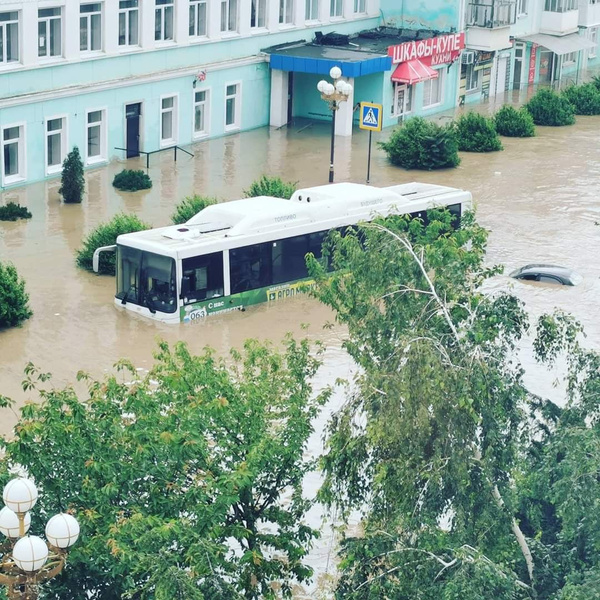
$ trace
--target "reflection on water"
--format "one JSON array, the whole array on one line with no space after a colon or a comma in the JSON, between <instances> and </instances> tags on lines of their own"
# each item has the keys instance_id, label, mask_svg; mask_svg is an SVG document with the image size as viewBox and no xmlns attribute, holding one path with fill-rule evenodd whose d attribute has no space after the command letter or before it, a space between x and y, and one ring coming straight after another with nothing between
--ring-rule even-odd
<instances>
[{"instance_id":1,"label":"reflection on water","mask_svg":"<svg viewBox=\"0 0 600 600\"><path fill-rule=\"evenodd\" d=\"M339 350L343 332L340 327L324 332L322 327L333 315L312 299L296 297L270 306L265 305L211 319L194 325L166 326L136 317L113 306L114 279L86 273L75 268L74 254L87 232L119 211L133 212L154 226L166 225L177 201L193 193L235 199L262 173L277 174L302 186L325 184L328 176L329 130L328 124L303 125L286 130L262 129L195 145L193 159L180 152L175 164L171 152L152 156L150 174L154 183L153 189L134 193L120 193L111 186L112 178L125 164L118 163L86 173L87 193L82 205L63 205L58 196L59 181L55 180L0 194L0 203L15 201L27 206L33 214L32 220L0 224L0 260L13 262L26 281L34 316L21 328L0 332L0 392L22 403L29 397L19 387L27 360L54 374L54 385L73 383L80 368L99 378L122 356L130 359L141 368L150 366L157 338L186 341L196 351L209 344L222 354L249 337L280 339L288 331L301 336L301 323L310 323L309 336L323 340L330 349L327 365L317 377L316 386L332 383L337 376L348 376L349 360ZM370 183L383 186L418 180L463 188L472 191L480 223L490 230L488 262L505 264L507 272L528 263L543 262L573 267L586 278L579 287L533 286L501 276L488 284L490 291L512 288L534 316L557 307L572 312L585 324L589 343L597 347L600 331L597 315L600 267L598 259L600 213L598 190L600 171L597 117L579 117L576 126L560 128L538 128L538 136L530 139L503 139L505 151L487 155L463 154L459 168L440 172L409 172L389 166L382 152L374 147ZM352 139L336 138L336 180L365 181L368 134L357 131ZM528 380L539 392L553 394L552 375L530 367ZM8 433L16 420L12 412L3 412L0 433ZM313 556L321 564L328 552L325 540ZM530 342L522 350L524 361L531 366ZM143 168L143 160L128 161L127 168ZM374 134L374 144L389 133ZM318 451L319 435L310 452Z\"/></svg>"}]
</instances>

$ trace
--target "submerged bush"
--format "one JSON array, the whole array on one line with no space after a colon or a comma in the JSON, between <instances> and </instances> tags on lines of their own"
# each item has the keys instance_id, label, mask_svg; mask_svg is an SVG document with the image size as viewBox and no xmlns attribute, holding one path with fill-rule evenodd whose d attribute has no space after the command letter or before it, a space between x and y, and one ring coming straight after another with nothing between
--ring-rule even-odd
<instances>
[{"instance_id":1,"label":"submerged bush","mask_svg":"<svg viewBox=\"0 0 600 600\"><path fill-rule=\"evenodd\" d=\"M93 271L93 256L94 252L97 248L115 244L118 236L122 234L145 230L152 227L148 224L143 222L135 215L121 213L116 215L111 221L101 224L92 231L83 242L83 246L77 253L76 262L78 266L89 271ZM104 252L100 255L99 268L99 273L115 275L115 255L111 252Z\"/></svg>"},{"instance_id":2,"label":"submerged bush","mask_svg":"<svg viewBox=\"0 0 600 600\"><path fill-rule=\"evenodd\" d=\"M243 192L245 197L268 196L289 199L296 190L297 183L285 182L279 177L270 177L263 174L259 179L252 182L249 189Z\"/></svg>"},{"instance_id":3,"label":"submerged bush","mask_svg":"<svg viewBox=\"0 0 600 600\"><path fill-rule=\"evenodd\" d=\"M458 147L460 151L475 152L485 152L498 151L503 149L502 144L496 131L495 124L492 118L484 116L478 113L472 111L465 114L461 115L456 122L456 128L458 140Z\"/></svg>"},{"instance_id":4,"label":"submerged bush","mask_svg":"<svg viewBox=\"0 0 600 600\"><path fill-rule=\"evenodd\" d=\"M19 278L15 267L11 264L4 264L0 263L0 328L12 327L20 324L31 316L32 312L29 307L29 296L25 290L25 284L24 280Z\"/></svg>"},{"instance_id":5,"label":"submerged bush","mask_svg":"<svg viewBox=\"0 0 600 600\"><path fill-rule=\"evenodd\" d=\"M152 188L152 182L148 174L141 170L129 170L125 169L116 175L113 180L113 186L122 191L135 191Z\"/></svg>"},{"instance_id":6,"label":"submerged bush","mask_svg":"<svg viewBox=\"0 0 600 600\"><path fill-rule=\"evenodd\" d=\"M575 120L573 107L566 97L557 94L553 91L544 87L538 91L524 106L531 115L536 125L561 126L574 124Z\"/></svg>"},{"instance_id":7,"label":"submerged bush","mask_svg":"<svg viewBox=\"0 0 600 600\"><path fill-rule=\"evenodd\" d=\"M429 170L455 167L461 162L458 153L458 142L454 125L439 126L420 117L415 117L408 120L398 128L393 131L388 141L379 143L380 147L385 151L389 159L393 164L409 169L416 169Z\"/></svg>"},{"instance_id":8,"label":"submerged bush","mask_svg":"<svg viewBox=\"0 0 600 600\"><path fill-rule=\"evenodd\" d=\"M525 108L516 109L509 105L505 105L493 115L497 133L504 136L511 137L531 137L535 135L535 126L531 115Z\"/></svg>"},{"instance_id":9,"label":"submerged bush","mask_svg":"<svg viewBox=\"0 0 600 600\"><path fill-rule=\"evenodd\" d=\"M171 217L173 224L181 224L186 222L206 207L210 205L218 203L218 199L214 197L210 197L195 195L184 198L176 207L175 211Z\"/></svg>"},{"instance_id":10,"label":"submerged bush","mask_svg":"<svg viewBox=\"0 0 600 600\"><path fill-rule=\"evenodd\" d=\"M600 114L600 90L592 83L588 83L577 86L570 86L565 89L563 93L564 96L573 106L576 115L596 115Z\"/></svg>"},{"instance_id":11,"label":"submerged bush","mask_svg":"<svg viewBox=\"0 0 600 600\"><path fill-rule=\"evenodd\" d=\"M29 210L25 207L13 202L9 202L4 206L0 206L0 220L7 221L15 221L19 219L27 219L33 217Z\"/></svg>"}]
</instances>

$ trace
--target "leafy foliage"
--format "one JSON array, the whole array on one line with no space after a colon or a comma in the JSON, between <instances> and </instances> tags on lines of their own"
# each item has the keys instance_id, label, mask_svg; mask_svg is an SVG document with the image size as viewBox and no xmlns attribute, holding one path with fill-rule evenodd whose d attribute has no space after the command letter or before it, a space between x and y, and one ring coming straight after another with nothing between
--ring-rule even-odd
<instances>
[{"instance_id":1,"label":"leafy foliage","mask_svg":"<svg viewBox=\"0 0 600 600\"><path fill-rule=\"evenodd\" d=\"M4 443L7 452L2 464L4 471L9 463L26 465L42 492L35 513L42 523L51 514L68 508L81 523L82 535L70 553L67 569L44 590L43 599L78 600L83 597L104 600L119 598L201 600L279 598L270 584L277 582L283 596L289 597L293 580L305 581L312 572L302 561L317 532L303 523L310 502L302 496L302 479L315 465L303 457L313 420L329 392L315 395L308 383L320 364L306 341L285 340L283 352L255 341L246 342L243 352L232 352L230 361L218 360L210 349L195 357L182 343L172 348L161 342L152 371L141 378L133 366L122 360L123 375L96 382L81 374L88 384L89 396L80 402L73 389L44 389L39 380L49 378L29 365L24 388L38 389L42 402L25 405L13 440Z\"/></svg>"},{"instance_id":2,"label":"leafy foliage","mask_svg":"<svg viewBox=\"0 0 600 600\"><path fill-rule=\"evenodd\" d=\"M296 189L296 183L289 182L285 182L279 177L271 177L263 174L259 179L252 182L248 190L244 190L244 196L249 197L268 196L288 199L292 196Z\"/></svg>"},{"instance_id":3,"label":"leafy foliage","mask_svg":"<svg viewBox=\"0 0 600 600\"><path fill-rule=\"evenodd\" d=\"M592 77L591 83L599 90L600 90L600 76L596 75Z\"/></svg>"},{"instance_id":4,"label":"leafy foliage","mask_svg":"<svg viewBox=\"0 0 600 600\"><path fill-rule=\"evenodd\" d=\"M72 150L63 161L61 180L61 186L58 193L62 195L65 203L81 203L85 187L85 182L83 174L83 164L78 147L74 146Z\"/></svg>"},{"instance_id":5,"label":"leafy foliage","mask_svg":"<svg viewBox=\"0 0 600 600\"><path fill-rule=\"evenodd\" d=\"M152 188L152 181L148 174L141 170L133 170L124 169L120 173L116 174L113 180L113 186L122 191L135 191Z\"/></svg>"},{"instance_id":6,"label":"leafy foliage","mask_svg":"<svg viewBox=\"0 0 600 600\"><path fill-rule=\"evenodd\" d=\"M542 88L526 103L524 107L531 115L536 125L559 126L571 125L575 123L574 108L567 98L547 88Z\"/></svg>"},{"instance_id":7,"label":"leafy foliage","mask_svg":"<svg viewBox=\"0 0 600 600\"><path fill-rule=\"evenodd\" d=\"M531 137L535 135L535 126L531 115L525 108L516 109L509 105L504 105L495 113L494 118L497 134L509 137Z\"/></svg>"},{"instance_id":8,"label":"leafy foliage","mask_svg":"<svg viewBox=\"0 0 600 600\"><path fill-rule=\"evenodd\" d=\"M145 230L152 228L149 224L142 222L136 215L120 213L114 216L109 222L98 225L84 240L81 248L77 252L76 262L78 266L89 271L93 271L93 255L96 249L101 247L115 244L118 236L122 234ZM114 253L108 252L104 252L100 255L99 266L99 274L115 275L115 257Z\"/></svg>"},{"instance_id":9,"label":"leafy foliage","mask_svg":"<svg viewBox=\"0 0 600 600\"><path fill-rule=\"evenodd\" d=\"M456 122L457 133L459 150L471 152L485 152L498 151L503 149L493 119L472 111L460 116Z\"/></svg>"},{"instance_id":10,"label":"leafy foliage","mask_svg":"<svg viewBox=\"0 0 600 600\"><path fill-rule=\"evenodd\" d=\"M171 217L173 224L182 224L186 222L206 207L210 205L218 203L219 199L212 197L193 195L194 196L185 197L176 207L175 211Z\"/></svg>"},{"instance_id":11,"label":"leafy foliage","mask_svg":"<svg viewBox=\"0 0 600 600\"><path fill-rule=\"evenodd\" d=\"M600 114L600 89L596 87L593 83L587 83L577 86L568 86L563 92L564 97L573 105L575 114L580 115L596 115Z\"/></svg>"},{"instance_id":12,"label":"leafy foliage","mask_svg":"<svg viewBox=\"0 0 600 600\"><path fill-rule=\"evenodd\" d=\"M11 264L4 264L0 262L0 328L12 327L20 324L31 316L32 312L29 307L29 296L25 289L25 284L24 280L19 278L16 268Z\"/></svg>"},{"instance_id":13,"label":"leafy foliage","mask_svg":"<svg viewBox=\"0 0 600 600\"><path fill-rule=\"evenodd\" d=\"M408 120L400 127L393 132L387 142L379 143L380 147L385 151L391 163L408 169L418 169L429 170L455 167L461 162L458 153L458 142L455 129L452 125L440 126L434 123L427 121L421 117L415 117Z\"/></svg>"},{"instance_id":14,"label":"leafy foliage","mask_svg":"<svg viewBox=\"0 0 600 600\"><path fill-rule=\"evenodd\" d=\"M19 219L27 219L32 217L31 212L25 207L13 202L9 202L5 205L0 207L0 220L7 221L16 221Z\"/></svg>"},{"instance_id":15,"label":"leafy foliage","mask_svg":"<svg viewBox=\"0 0 600 600\"><path fill-rule=\"evenodd\" d=\"M544 315L537 325L534 347L538 360L550 364L565 352L570 364L564 409L527 391L516 350L530 323L518 299L505 293L482 294L481 283L499 269L483 267L486 233L466 214L459 230L452 230L448 213L430 212L427 227L418 219L395 217L331 237L325 249L336 269L331 275L311 256L308 265L317 282L316 296L332 308L349 333L345 347L361 368L346 404L333 416L328 430L321 499L345 512L359 507L365 515L363 538L348 538L342 548L342 572L336 596L341 599L402 598L479 600L483 598L557 600L583 598L592 588L600 562L600 518L594 507L600 500L600 355L578 347L581 327L566 315Z\"/></svg>"}]
</instances>

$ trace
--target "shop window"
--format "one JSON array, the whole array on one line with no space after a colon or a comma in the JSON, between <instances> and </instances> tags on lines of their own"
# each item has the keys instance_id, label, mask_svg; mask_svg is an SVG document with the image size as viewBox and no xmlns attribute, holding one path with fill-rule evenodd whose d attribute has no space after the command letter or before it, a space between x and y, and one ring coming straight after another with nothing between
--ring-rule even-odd
<instances>
[{"instance_id":1,"label":"shop window","mask_svg":"<svg viewBox=\"0 0 600 600\"><path fill-rule=\"evenodd\" d=\"M238 32L238 0L221 0L221 32Z\"/></svg>"},{"instance_id":2,"label":"shop window","mask_svg":"<svg viewBox=\"0 0 600 600\"><path fill-rule=\"evenodd\" d=\"M1 138L2 146L2 173L3 185L7 185L11 183L23 180L25 177L24 125L11 125L2 129L2 134Z\"/></svg>"},{"instance_id":3,"label":"shop window","mask_svg":"<svg viewBox=\"0 0 600 600\"><path fill-rule=\"evenodd\" d=\"M207 0L191 0L189 7L189 37L203 37L207 35Z\"/></svg>"},{"instance_id":4,"label":"shop window","mask_svg":"<svg viewBox=\"0 0 600 600\"><path fill-rule=\"evenodd\" d=\"M174 9L173 0L155 0L155 41L164 42L174 40Z\"/></svg>"},{"instance_id":5,"label":"shop window","mask_svg":"<svg viewBox=\"0 0 600 600\"><path fill-rule=\"evenodd\" d=\"M90 4L81 4L80 9L80 52L96 52L102 50L102 3L92 3Z\"/></svg>"},{"instance_id":6,"label":"shop window","mask_svg":"<svg viewBox=\"0 0 600 600\"><path fill-rule=\"evenodd\" d=\"M480 80L479 76L481 71L476 69L475 64L466 65L466 91L471 92L476 90L479 88Z\"/></svg>"},{"instance_id":7,"label":"shop window","mask_svg":"<svg viewBox=\"0 0 600 600\"><path fill-rule=\"evenodd\" d=\"M19 11L5 12L0 13L0 64L4 64L19 61Z\"/></svg>"},{"instance_id":8,"label":"shop window","mask_svg":"<svg viewBox=\"0 0 600 600\"><path fill-rule=\"evenodd\" d=\"M62 56L62 10L59 6L58 8L47 8L38 10L38 57L58 57Z\"/></svg>"},{"instance_id":9,"label":"shop window","mask_svg":"<svg viewBox=\"0 0 600 600\"><path fill-rule=\"evenodd\" d=\"M391 108L391 115L394 117L399 117L410 113L412 109L412 94L413 86L402 83L394 83L393 90L393 100Z\"/></svg>"},{"instance_id":10,"label":"shop window","mask_svg":"<svg viewBox=\"0 0 600 600\"><path fill-rule=\"evenodd\" d=\"M443 80L444 68L442 68L437 70L438 76L437 78L430 79L423 82L423 108L427 108L435 106L442 102Z\"/></svg>"},{"instance_id":11,"label":"shop window","mask_svg":"<svg viewBox=\"0 0 600 600\"><path fill-rule=\"evenodd\" d=\"M266 24L266 0L251 0L251 20L250 25L252 29L265 28Z\"/></svg>"},{"instance_id":12,"label":"shop window","mask_svg":"<svg viewBox=\"0 0 600 600\"><path fill-rule=\"evenodd\" d=\"M138 0L120 0L119 5L119 35L118 40L119 46L139 46L139 15Z\"/></svg>"},{"instance_id":13,"label":"shop window","mask_svg":"<svg viewBox=\"0 0 600 600\"><path fill-rule=\"evenodd\" d=\"M319 18L319 0L305 0L305 17L306 21L317 21Z\"/></svg>"}]
</instances>

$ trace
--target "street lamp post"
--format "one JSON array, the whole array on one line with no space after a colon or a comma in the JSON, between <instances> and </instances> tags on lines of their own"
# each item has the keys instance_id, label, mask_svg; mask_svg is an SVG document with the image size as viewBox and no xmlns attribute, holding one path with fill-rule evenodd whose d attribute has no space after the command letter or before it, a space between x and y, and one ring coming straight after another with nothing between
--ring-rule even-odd
<instances>
[{"instance_id":1,"label":"street lamp post","mask_svg":"<svg viewBox=\"0 0 600 600\"><path fill-rule=\"evenodd\" d=\"M69 514L61 513L52 517L45 526L46 542L39 536L26 535L31 523L31 516L29 512L37 502L38 494L35 484L30 480L23 478L17 478L8 482L4 489L3 496L5 507L0 510L0 532L6 536L6 540L1 544L2 558L0 565L0 584L6 586L9 600L38 600L39 585L60 573L64 566L68 548L76 542L80 529L77 520Z\"/></svg>"},{"instance_id":2,"label":"street lamp post","mask_svg":"<svg viewBox=\"0 0 600 600\"><path fill-rule=\"evenodd\" d=\"M339 67L335 66L330 69L330 77L334 80L334 84L324 80L318 81L317 88L321 94L321 98L327 102L332 112L331 144L330 155L329 180L331 184L334 180L334 153L335 133L336 111L338 110L340 103L346 101L352 92L352 85L341 79L342 72Z\"/></svg>"}]
</instances>

